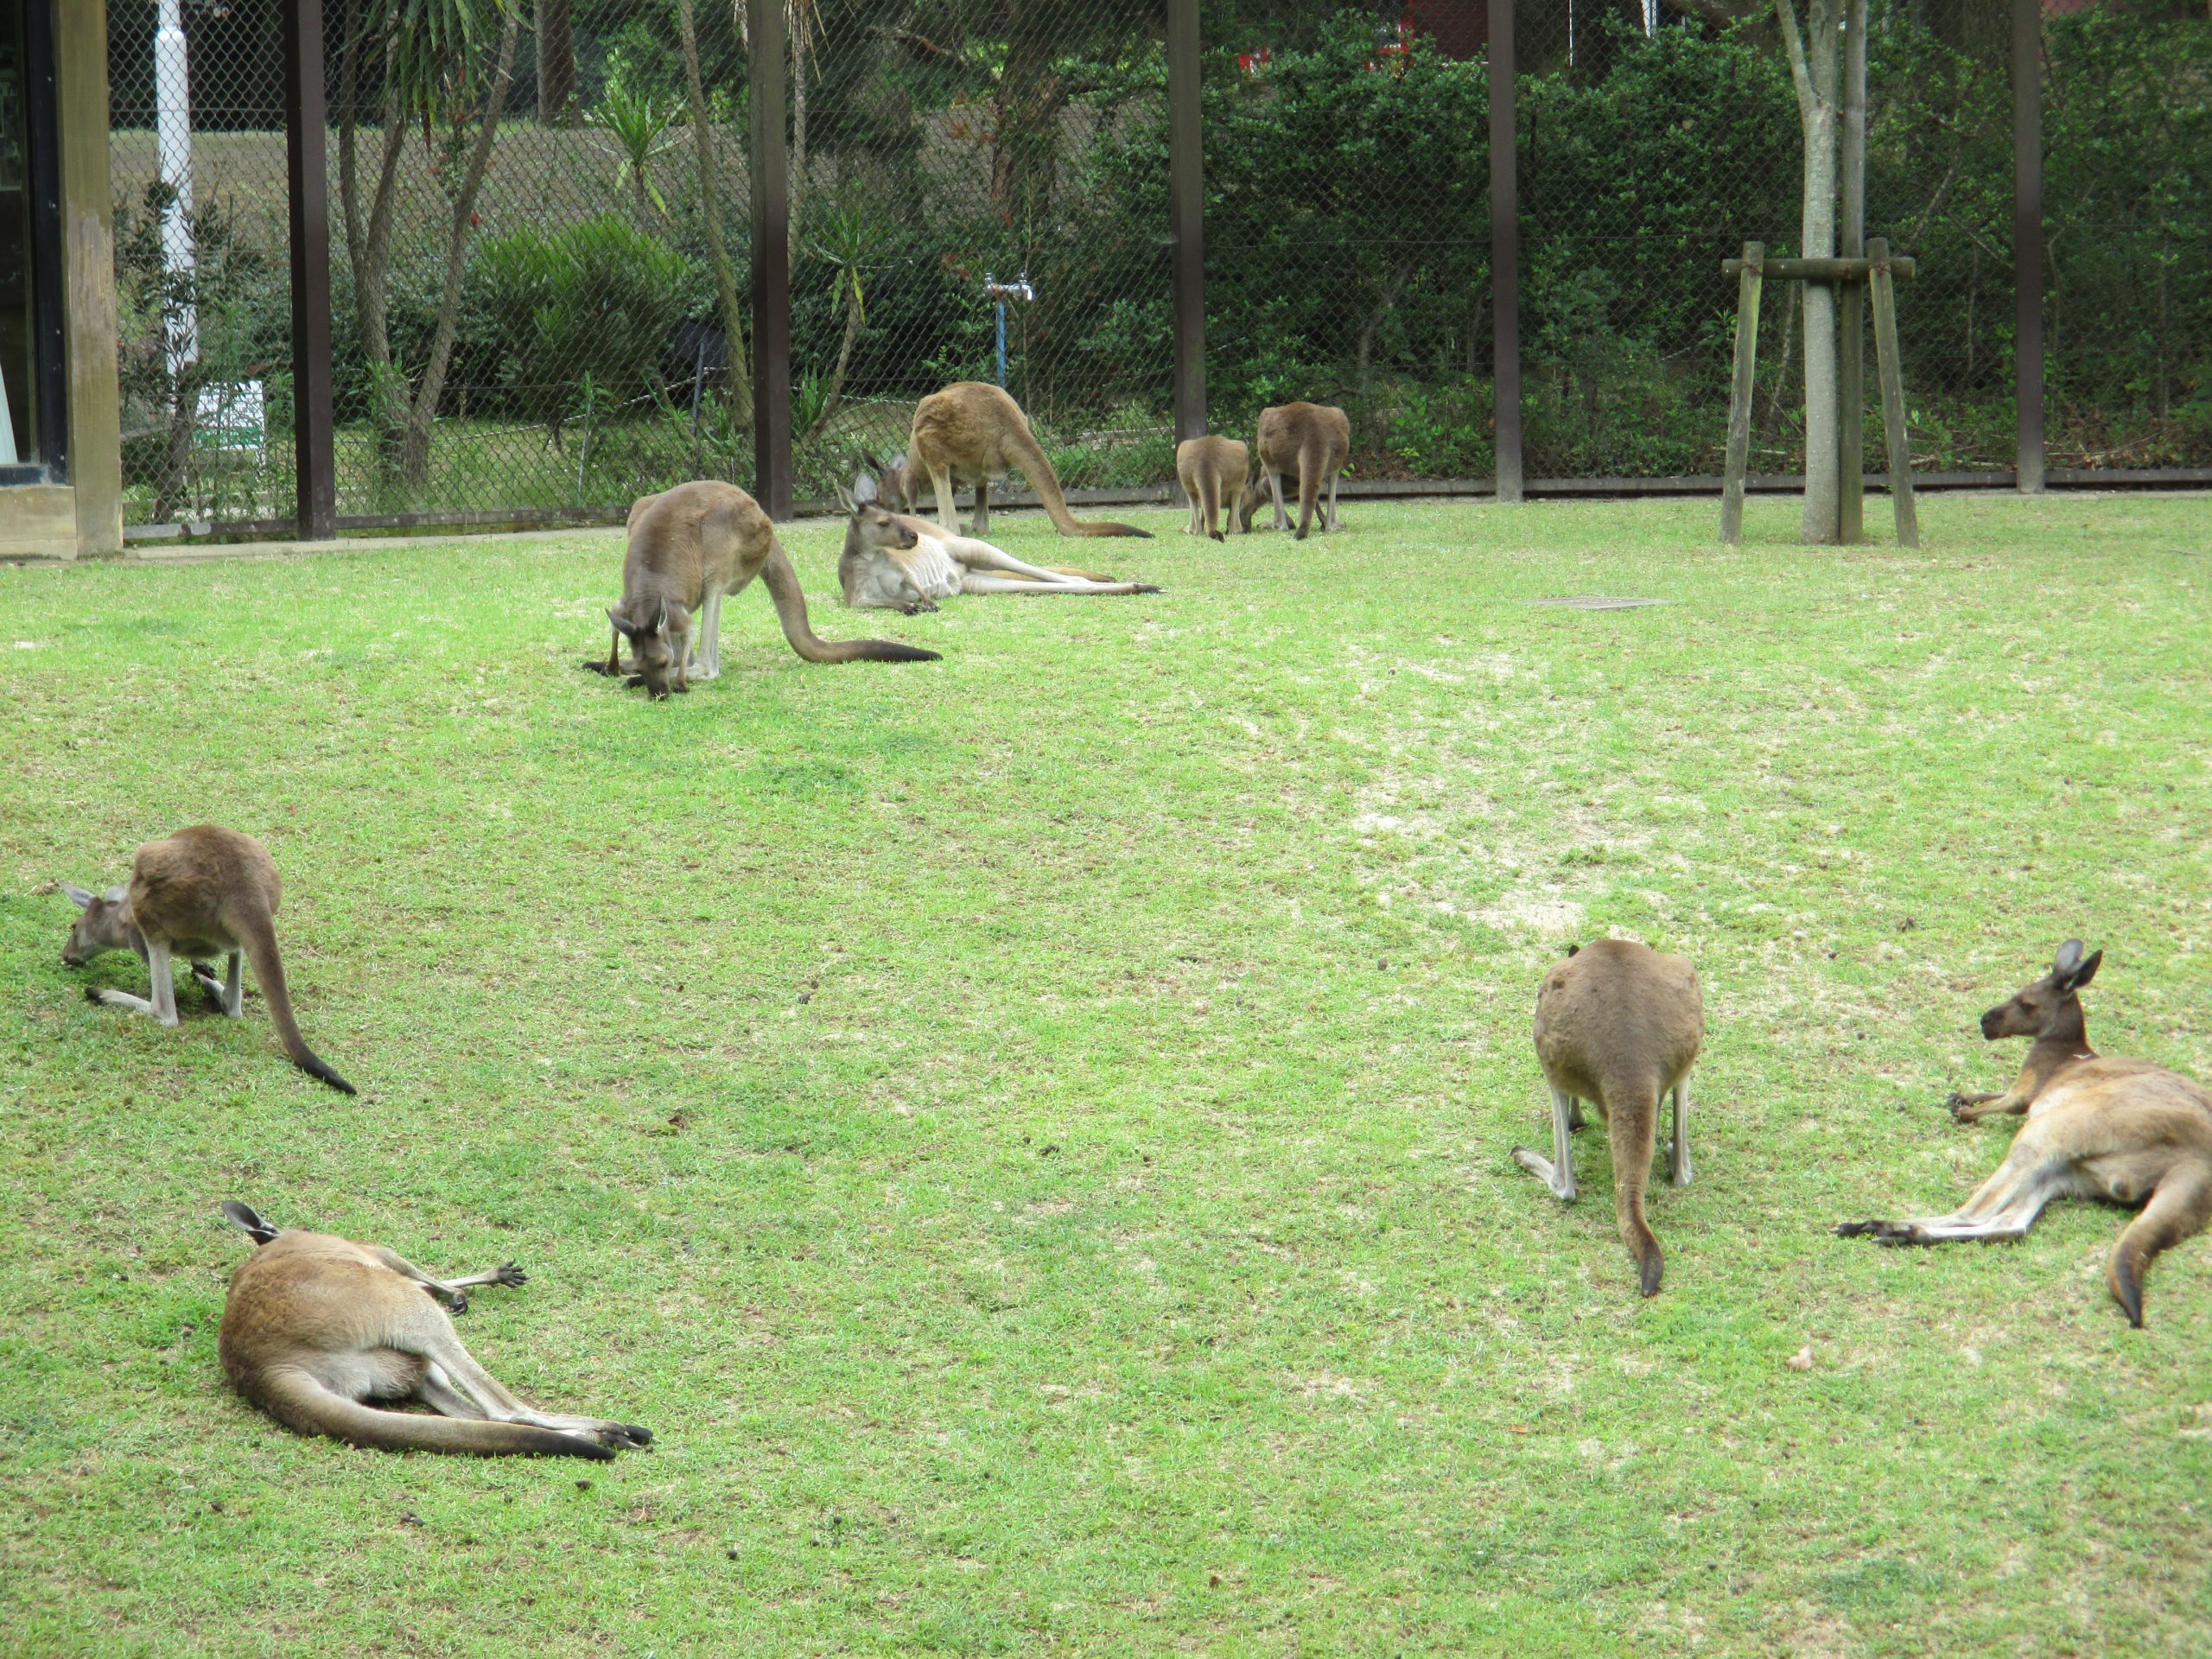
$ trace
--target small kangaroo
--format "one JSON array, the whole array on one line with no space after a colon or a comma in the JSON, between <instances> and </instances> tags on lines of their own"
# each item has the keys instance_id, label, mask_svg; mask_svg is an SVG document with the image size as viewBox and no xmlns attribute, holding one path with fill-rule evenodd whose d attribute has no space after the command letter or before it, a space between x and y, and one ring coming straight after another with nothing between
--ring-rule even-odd
<instances>
[{"instance_id":1,"label":"small kangaroo","mask_svg":"<svg viewBox=\"0 0 2212 1659\"><path fill-rule=\"evenodd\" d=\"M1219 543L1225 538L1217 525L1227 507L1226 518L1241 533L1249 531L1249 521L1238 524L1237 500L1245 486L1249 470L1249 450L1243 442L1215 435L1186 440L1178 446L1176 459L1178 479L1190 500L1191 517L1185 533L1201 534Z\"/></svg>"},{"instance_id":2,"label":"small kangaroo","mask_svg":"<svg viewBox=\"0 0 2212 1659\"><path fill-rule=\"evenodd\" d=\"M1151 532L1116 522L1077 520L1071 513L1057 476L1018 404L1001 388L986 383L957 383L921 398L913 415L907 454L893 461L896 490L885 490L883 505L899 512L918 506L925 486L934 490L938 520L948 534L959 535L953 492L961 485L972 484L976 491L973 531L979 537L989 530L988 488L991 482L1003 479L1011 467L1019 467L1039 495L1058 532L1068 536L1149 537Z\"/></svg>"},{"instance_id":3,"label":"small kangaroo","mask_svg":"<svg viewBox=\"0 0 2212 1659\"><path fill-rule=\"evenodd\" d=\"M1300 402L1263 410L1258 422L1255 448L1260 469L1244 488L1238 511L1240 528L1249 533L1253 513L1264 491L1273 493L1274 530L1290 527L1285 506L1284 478L1295 477L1300 505L1296 539L1306 539L1324 482L1330 496L1322 528L1328 532L1342 529L1337 511L1338 478L1350 454L1349 418L1342 409Z\"/></svg>"},{"instance_id":4,"label":"small kangaroo","mask_svg":"<svg viewBox=\"0 0 2212 1659\"><path fill-rule=\"evenodd\" d=\"M881 640L824 643L810 629L804 593L767 515L745 491L726 482L700 480L638 500L630 510L622 602L607 612L615 636L607 664L587 664L597 671L620 676L621 643L630 641L633 678L655 701L689 689L694 659L701 664L696 678L710 681L719 676L719 625L722 599L760 577L771 596L786 639L796 653L809 663L939 660L936 652Z\"/></svg>"},{"instance_id":5,"label":"small kangaroo","mask_svg":"<svg viewBox=\"0 0 2212 1659\"><path fill-rule=\"evenodd\" d=\"M1516 1163L1543 1179L1556 1197L1571 1204L1578 1196L1571 1165L1571 1133L1583 1123L1579 1103L1591 1102L1606 1123L1612 1156L1618 1227L1638 1267L1643 1296L1654 1296L1661 1287L1663 1257L1645 1217L1644 1198L1655 1144L1658 1102L1671 1092L1673 1122L1669 1159L1673 1185L1686 1187L1693 1179L1688 1136L1688 1076L1700 1050L1704 1029L1700 985L1689 961L1627 941L1604 938L1575 950L1546 974L1534 1018L1535 1047L1553 1096L1554 1159L1548 1161L1523 1147L1512 1148Z\"/></svg>"},{"instance_id":6,"label":"small kangaroo","mask_svg":"<svg viewBox=\"0 0 2212 1659\"><path fill-rule=\"evenodd\" d=\"M274 1228L245 1205L231 1199L222 1205L225 1217L254 1239L257 1247L233 1276L219 1336L218 1356L238 1395L299 1433L327 1435L365 1448L612 1459L617 1451L650 1444L648 1429L613 1421L539 1412L508 1392L467 1352L441 1302L463 1312L466 1287L487 1284L521 1285L527 1276L512 1264L448 1281L429 1274L387 1249L308 1231ZM366 1401L421 1402L438 1416L375 1408Z\"/></svg>"},{"instance_id":7,"label":"small kangaroo","mask_svg":"<svg viewBox=\"0 0 2212 1659\"><path fill-rule=\"evenodd\" d=\"M861 472L846 498L850 513L838 570L845 604L852 607L895 609L907 614L938 609L936 601L959 594L1002 593L1114 595L1159 593L1159 587L1027 564L986 541L950 533L930 519L888 511L879 504L893 469L887 464L880 476Z\"/></svg>"},{"instance_id":8,"label":"small kangaroo","mask_svg":"<svg viewBox=\"0 0 2212 1659\"><path fill-rule=\"evenodd\" d=\"M184 956L194 976L232 1018L243 1017L242 954L249 959L286 1052L296 1067L344 1094L357 1090L309 1049L296 1022L272 922L283 895L281 881L265 847L251 836L211 825L198 825L138 848L130 885L110 887L101 897L65 882L61 888L79 910L63 953L65 965L79 968L105 950L129 948L149 966L151 1000L96 986L86 987L87 1000L142 1011L168 1028L179 1024L171 957ZM211 963L218 954L227 955L226 978L219 986Z\"/></svg>"},{"instance_id":9,"label":"small kangaroo","mask_svg":"<svg viewBox=\"0 0 2212 1659\"><path fill-rule=\"evenodd\" d=\"M2026 1120L1998 1170L1959 1208L1948 1214L1910 1220L1872 1220L1840 1224L1840 1236L1870 1235L1885 1246L2021 1238L2052 1199L2075 1196L2145 1207L2121 1235L2108 1264L2107 1286L2133 1327L2142 1326L2142 1280L2157 1255L2201 1230L2212 1216L2212 1091L2186 1076L2146 1062L2102 1058L2089 1046L2078 992L2094 979L2103 953L2083 956L2082 941L2068 940L2058 948L2051 970L1980 1018L1985 1040L2025 1035L2034 1039L2017 1080L2002 1094L1951 1095L1947 1103L1956 1121L1969 1122L1993 1114L2025 1114Z\"/></svg>"}]
</instances>

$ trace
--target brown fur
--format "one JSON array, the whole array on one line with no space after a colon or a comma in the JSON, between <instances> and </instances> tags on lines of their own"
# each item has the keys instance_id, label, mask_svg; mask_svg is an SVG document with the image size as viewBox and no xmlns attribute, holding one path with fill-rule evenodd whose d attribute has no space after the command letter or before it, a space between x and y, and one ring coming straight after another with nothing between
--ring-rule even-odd
<instances>
[{"instance_id":1,"label":"brown fur","mask_svg":"<svg viewBox=\"0 0 2212 1659\"><path fill-rule=\"evenodd\" d=\"M165 1027L177 1024L170 957L181 955L231 1017L242 1014L241 955L250 963L286 1053L301 1070L348 1096L356 1090L310 1050L296 1024L273 927L283 887L265 847L252 836L213 825L198 825L138 848L130 885L99 898L81 889L66 888L81 912L63 953L66 964L78 967L108 949L131 949L149 967L150 1001L91 986L88 999L145 1011ZM226 983L219 986L209 964L218 955L228 957Z\"/></svg>"},{"instance_id":2,"label":"brown fur","mask_svg":"<svg viewBox=\"0 0 2212 1659\"><path fill-rule=\"evenodd\" d=\"M1306 539L1323 486L1330 494L1322 529L1332 531L1342 529L1335 507L1338 478L1349 458L1350 429L1348 417L1343 409L1300 402L1264 409L1259 417L1254 453L1259 465L1244 489L1238 510L1239 528L1249 532L1254 511L1263 495L1272 494L1274 507L1274 529L1288 528L1282 480L1295 478L1300 508L1295 539Z\"/></svg>"},{"instance_id":3,"label":"brown fur","mask_svg":"<svg viewBox=\"0 0 2212 1659\"><path fill-rule=\"evenodd\" d=\"M2077 993L2094 976L2102 952L2083 958L2079 940L2062 944L2050 972L1981 1017L1986 1040L2026 1035L2035 1039L2013 1086L2000 1094L1952 1095L1947 1103L1956 1120L1969 1122L1993 1114L2025 1114L2026 1120L2000 1166L1963 1205L1950 1214L1904 1221L1872 1220L1839 1226L1842 1236L1868 1235L1891 1245L2020 1238L2054 1198L2083 1197L2145 1208L2121 1236L2108 1265L2107 1287L2133 1325L2141 1325L2143 1278L2157 1255L2201 1230L2212 1217L2212 1092L2190 1077L2146 1062L2105 1058L2090 1047Z\"/></svg>"},{"instance_id":4,"label":"brown fur","mask_svg":"<svg viewBox=\"0 0 2212 1659\"><path fill-rule=\"evenodd\" d=\"M242 1397L300 1433L329 1435L366 1448L610 1459L616 1451L649 1443L649 1431L612 1421L545 1414L526 1405L493 1380L463 1347L438 1297L459 1311L467 1306L464 1287L489 1283L521 1284L526 1276L512 1265L452 1281L439 1280L387 1249L327 1235L271 1228L246 1206L231 1202L225 1213L259 1245L232 1279L219 1337L219 1355L227 1377ZM377 1409L369 1400L424 1403L438 1416Z\"/></svg>"},{"instance_id":5,"label":"brown fur","mask_svg":"<svg viewBox=\"0 0 2212 1659\"><path fill-rule=\"evenodd\" d=\"M689 689L695 636L704 680L719 675L719 619L723 595L741 590L758 575L770 594L787 642L808 663L938 660L937 652L886 641L823 642L811 630L803 591L767 515L745 491L726 482L700 480L637 500L629 514L622 602L607 612L616 639L601 672L620 674L622 641L630 641L636 680L656 699Z\"/></svg>"},{"instance_id":6,"label":"brown fur","mask_svg":"<svg viewBox=\"0 0 2212 1659\"><path fill-rule=\"evenodd\" d=\"M1217 526L1225 503L1230 524L1243 531L1249 531L1249 523L1238 524L1237 503L1249 472L1249 449L1243 442L1216 435L1185 440L1177 448L1177 476L1190 501L1191 518L1185 533L1201 534L1218 542L1225 538Z\"/></svg>"},{"instance_id":7,"label":"brown fur","mask_svg":"<svg viewBox=\"0 0 2212 1659\"><path fill-rule=\"evenodd\" d=\"M1535 1046L1554 1096L1555 1160L1549 1162L1524 1148L1514 1148L1515 1160L1545 1179L1564 1200L1574 1198L1569 1135L1580 1121L1572 1103L1589 1101L1606 1123L1612 1157L1618 1227L1638 1267L1643 1294L1651 1296L1660 1288L1663 1258L1645 1217L1644 1204L1660 1099L1674 1095L1674 1127L1669 1163L1675 1185L1688 1185L1690 1173L1687 1129L1688 1076L1700 1050L1704 1030L1700 986L1689 961L1628 941L1604 939L1574 952L1545 975L1535 1016Z\"/></svg>"},{"instance_id":8,"label":"brown fur","mask_svg":"<svg viewBox=\"0 0 2212 1659\"><path fill-rule=\"evenodd\" d=\"M913 416L907 454L899 472L897 499L887 495L883 505L899 512L918 507L924 488L934 491L938 520L948 533L959 534L953 493L962 485L972 485L977 493L972 532L979 538L988 532L988 486L1018 466L1037 492L1053 525L1064 536L1148 537L1150 532L1116 521L1079 521L1071 514L1058 478L1017 403L1000 387L985 383L957 383L920 399Z\"/></svg>"}]
</instances>

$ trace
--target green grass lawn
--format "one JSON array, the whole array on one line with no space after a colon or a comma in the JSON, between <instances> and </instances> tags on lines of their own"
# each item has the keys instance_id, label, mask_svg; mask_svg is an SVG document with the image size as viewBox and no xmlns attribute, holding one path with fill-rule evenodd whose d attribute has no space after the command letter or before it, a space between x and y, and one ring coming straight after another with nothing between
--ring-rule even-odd
<instances>
[{"instance_id":1,"label":"green grass lawn","mask_svg":"<svg viewBox=\"0 0 2212 1659\"><path fill-rule=\"evenodd\" d=\"M2201 498L1928 499L1925 551L1799 550L1793 502L1754 501L1749 547L1717 550L1715 503L1345 505L1343 537L1192 543L1154 511L1155 543L1071 544L1003 520L1014 551L1164 581L1157 599L962 599L915 620L835 607L836 524L789 535L823 635L883 634L942 650L941 664L809 668L785 650L759 593L725 613L724 678L663 706L578 670L604 644L620 554L609 535L369 550L281 562L0 569L7 811L0 830L0 1649L27 1655L717 1655L743 1653L2202 1654L2212 1611L2212 1237L2167 1255L2132 1332L2102 1285L2118 1212L2062 1204L2019 1246L1896 1254L1829 1236L1840 1218L1948 1209L1998 1161L2018 1121L1953 1126L1945 1093L2009 1082L2022 1045L1984 1046L1974 1023L2078 934L2107 956L2087 1002L2098 1045L2212 1077L2212 504ZM537 1403L648 1423L658 1443L609 1465L383 1455L287 1434L227 1392L214 1357L225 1284L250 1247L216 1213L230 1197L454 1271L520 1260L530 1284L480 1292L459 1329L498 1376ZM1603 1137L1580 1136L1580 1204L1562 1209L1507 1154L1548 1132L1528 1027L1540 972L1570 942L1617 931L1698 962L1710 1021L1693 1124L1698 1185L1652 1198L1668 1278L1647 1303L1612 1229ZM232 1025L188 985L179 1032L85 1001L86 982L143 990L135 958L62 968L69 905L49 884L122 880L137 843L201 820L260 836L288 882L279 928L307 1037L362 1093L344 1100L286 1065L257 995ZM1586 614L1525 601L1590 592L1664 598L1658 608Z\"/></svg>"}]
</instances>

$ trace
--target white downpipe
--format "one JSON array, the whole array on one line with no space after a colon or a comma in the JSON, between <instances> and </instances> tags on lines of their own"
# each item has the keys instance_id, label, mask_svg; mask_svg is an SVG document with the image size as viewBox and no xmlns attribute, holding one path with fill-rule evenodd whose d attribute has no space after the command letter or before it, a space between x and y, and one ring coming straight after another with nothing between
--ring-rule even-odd
<instances>
[{"instance_id":1,"label":"white downpipe","mask_svg":"<svg viewBox=\"0 0 2212 1659\"><path fill-rule=\"evenodd\" d=\"M187 42L181 22L181 0L159 0L157 31L153 47L157 106L157 155L159 175L175 194L162 223L163 264L170 280L188 293L195 263L189 226L192 206L192 148ZM199 356L196 307L187 303L179 312L168 340L168 367L174 376Z\"/></svg>"}]
</instances>

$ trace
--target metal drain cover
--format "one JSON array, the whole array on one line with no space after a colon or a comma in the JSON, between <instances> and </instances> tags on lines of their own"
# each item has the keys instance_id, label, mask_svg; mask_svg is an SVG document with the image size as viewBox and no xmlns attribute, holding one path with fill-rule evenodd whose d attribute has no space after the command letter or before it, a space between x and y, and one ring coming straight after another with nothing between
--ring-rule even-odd
<instances>
[{"instance_id":1,"label":"metal drain cover","mask_svg":"<svg viewBox=\"0 0 2212 1659\"><path fill-rule=\"evenodd\" d=\"M1579 595L1537 599L1527 602L1534 605L1552 606L1593 612L1622 610L1650 607L1667 603L1664 600L1600 595Z\"/></svg>"}]
</instances>

